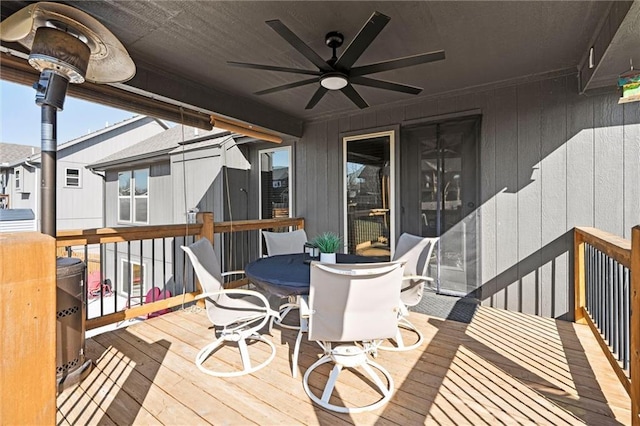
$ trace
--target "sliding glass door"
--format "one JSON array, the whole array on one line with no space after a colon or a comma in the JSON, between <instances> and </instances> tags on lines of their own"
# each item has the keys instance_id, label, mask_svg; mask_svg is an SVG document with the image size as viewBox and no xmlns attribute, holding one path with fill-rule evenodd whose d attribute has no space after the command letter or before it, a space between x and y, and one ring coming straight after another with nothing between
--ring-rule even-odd
<instances>
[{"instance_id":1,"label":"sliding glass door","mask_svg":"<svg viewBox=\"0 0 640 426\"><path fill-rule=\"evenodd\" d=\"M440 292L461 295L468 294L477 287L477 268L478 250L476 226L476 208L478 196L477 167L477 157L479 118L473 117L403 129L403 142L416 144L419 150L419 167L418 186L420 233L426 237L440 237L440 244L436 251L437 285Z\"/></svg>"}]
</instances>

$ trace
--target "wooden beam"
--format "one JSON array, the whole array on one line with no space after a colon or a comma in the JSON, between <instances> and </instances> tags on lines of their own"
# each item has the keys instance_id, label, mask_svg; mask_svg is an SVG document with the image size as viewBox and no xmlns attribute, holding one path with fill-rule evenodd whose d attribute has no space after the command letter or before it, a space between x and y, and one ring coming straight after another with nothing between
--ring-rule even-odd
<instances>
[{"instance_id":1,"label":"wooden beam","mask_svg":"<svg viewBox=\"0 0 640 426\"><path fill-rule=\"evenodd\" d=\"M58 247L78 245L94 244L131 241L157 238L180 237L187 235L199 235L202 231L202 224L193 224L165 225L115 228L102 228L79 230L64 230L58 231L56 238Z\"/></svg>"},{"instance_id":2,"label":"wooden beam","mask_svg":"<svg viewBox=\"0 0 640 426\"><path fill-rule=\"evenodd\" d=\"M249 123L280 133L297 137L301 137L303 133L303 120L266 105L259 103L247 98L231 94L193 81L187 80L182 76L173 74L140 60L136 60L137 71L135 76L130 80L117 86L138 93L168 99L200 108L205 111Z\"/></svg>"},{"instance_id":3,"label":"wooden beam","mask_svg":"<svg viewBox=\"0 0 640 426\"><path fill-rule=\"evenodd\" d=\"M133 93L105 84L98 84L86 82L82 84L69 84L68 89L68 94L73 97L87 101L96 103L141 114L208 130L212 128L209 115L186 107L181 110L179 106ZM1 79L16 83L31 86L39 80L39 72L32 67L22 58L3 52L0 56L0 66L2 70ZM33 97L35 103L35 89Z\"/></svg>"},{"instance_id":4,"label":"wooden beam","mask_svg":"<svg viewBox=\"0 0 640 426\"><path fill-rule=\"evenodd\" d=\"M611 60L611 56L610 52L614 43L614 38L619 32L628 36L632 36L634 31L638 31L632 27L628 28L629 23L633 21L633 16L628 16L634 1L614 1L606 16L604 16L589 45L587 45L580 64L578 65L580 81L580 93L584 93L588 90L595 88L603 83L597 81L602 73L603 64ZM606 82L606 86L615 86L616 80ZM592 53L589 52L593 49Z\"/></svg>"},{"instance_id":5,"label":"wooden beam","mask_svg":"<svg viewBox=\"0 0 640 426\"><path fill-rule=\"evenodd\" d=\"M0 234L0 338L0 346L2 354L2 365L0 369L0 418L3 424L56 424L56 257L55 240L49 236L34 232Z\"/></svg>"},{"instance_id":6,"label":"wooden beam","mask_svg":"<svg viewBox=\"0 0 640 426\"><path fill-rule=\"evenodd\" d=\"M86 321L86 329L89 330L119 322L134 319L161 310L175 307L193 301L200 291L197 291L164 299L138 306L131 307L125 310L95 318Z\"/></svg>"}]
</instances>

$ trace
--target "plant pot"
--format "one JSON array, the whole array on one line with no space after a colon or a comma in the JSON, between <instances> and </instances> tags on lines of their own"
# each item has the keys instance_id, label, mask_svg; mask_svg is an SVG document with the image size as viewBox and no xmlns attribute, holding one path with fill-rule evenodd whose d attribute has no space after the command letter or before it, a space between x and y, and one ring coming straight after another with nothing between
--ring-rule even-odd
<instances>
[{"instance_id":1,"label":"plant pot","mask_svg":"<svg viewBox=\"0 0 640 426\"><path fill-rule=\"evenodd\" d=\"M334 264L336 263L336 253L320 253L320 262Z\"/></svg>"}]
</instances>

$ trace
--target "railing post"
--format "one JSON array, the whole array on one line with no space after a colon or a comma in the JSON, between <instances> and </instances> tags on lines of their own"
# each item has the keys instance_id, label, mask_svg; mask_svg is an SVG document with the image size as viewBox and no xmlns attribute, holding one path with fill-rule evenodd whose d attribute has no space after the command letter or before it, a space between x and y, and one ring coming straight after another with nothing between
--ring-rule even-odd
<instances>
[{"instance_id":1,"label":"railing post","mask_svg":"<svg viewBox=\"0 0 640 426\"><path fill-rule=\"evenodd\" d=\"M630 352L631 400L632 426L640 426L640 317L639 319L640 311L640 225L633 227L632 233L631 256L631 297L630 338Z\"/></svg>"},{"instance_id":2,"label":"railing post","mask_svg":"<svg viewBox=\"0 0 640 426\"><path fill-rule=\"evenodd\" d=\"M0 347L2 351L2 366L0 370L0 417L2 424L55 424L56 420L56 246L55 239L47 235L34 232L0 234L0 302L2 306L0 314Z\"/></svg>"},{"instance_id":3,"label":"railing post","mask_svg":"<svg viewBox=\"0 0 640 426\"><path fill-rule=\"evenodd\" d=\"M202 227L201 232L196 239L206 238L214 245L214 218L212 212L199 212L196 216L196 223L202 223ZM194 277L196 286L199 292L202 292L202 288L200 283L197 277ZM205 306L205 301L201 299L195 304L202 308Z\"/></svg>"},{"instance_id":4,"label":"railing post","mask_svg":"<svg viewBox=\"0 0 640 426\"><path fill-rule=\"evenodd\" d=\"M585 288L585 243L580 233L574 227L574 289L575 297L574 320L577 323L585 324L584 309L586 303Z\"/></svg>"},{"instance_id":5,"label":"railing post","mask_svg":"<svg viewBox=\"0 0 640 426\"><path fill-rule=\"evenodd\" d=\"M214 218L212 212L201 212L197 214L196 219L197 223L202 223L203 225L202 230L197 239L203 238L207 238L213 245L214 239Z\"/></svg>"}]
</instances>

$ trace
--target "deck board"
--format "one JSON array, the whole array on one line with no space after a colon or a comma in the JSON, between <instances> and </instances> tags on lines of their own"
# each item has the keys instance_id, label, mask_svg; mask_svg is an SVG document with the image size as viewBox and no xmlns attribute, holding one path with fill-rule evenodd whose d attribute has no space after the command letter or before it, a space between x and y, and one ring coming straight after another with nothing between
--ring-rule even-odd
<instances>
[{"instance_id":1,"label":"deck board","mask_svg":"<svg viewBox=\"0 0 640 426\"><path fill-rule=\"evenodd\" d=\"M199 372L193 361L198 350L214 338L205 312L189 308L87 339L86 353L97 365L81 386L66 390L59 395L57 424L230 424L438 424L445 425L542 424L557 425L590 424L609 425L630 423L630 399L613 372L587 326L480 306L471 324L439 319L416 313L411 314L412 321L424 334L425 342L419 349L407 352L380 352L376 360L391 372L396 386L394 397L386 406L372 412L347 415L324 410L312 404L302 389L300 373L296 380L291 375L291 358L296 332L274 328L271 337L277 348L276 357L270 365L250 375L234 378L214 378ZM347 374L335 389L344 401L365 402L370 398L355 377ZM319 348L314 342L303 341L300 358L301 373L318 358ZM231 368L241 362L232 349L216 353L215 361L221 368ZM327 365L311 375L310 386L318 392L330 370ZM260 343L251 347L252 358L258 361L268 356L268 348Z\"/></svg>"}]
</instances>

